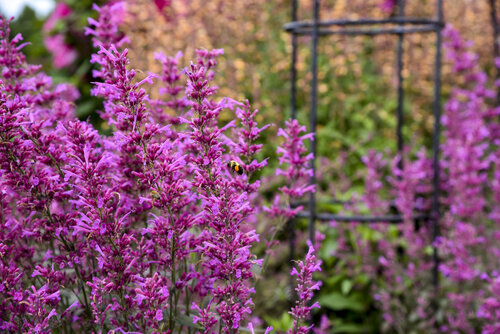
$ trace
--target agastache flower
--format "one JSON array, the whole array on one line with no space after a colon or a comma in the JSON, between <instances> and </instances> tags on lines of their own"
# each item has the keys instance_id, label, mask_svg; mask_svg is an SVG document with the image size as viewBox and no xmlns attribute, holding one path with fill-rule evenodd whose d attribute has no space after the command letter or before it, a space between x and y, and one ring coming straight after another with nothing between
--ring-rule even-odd
<instances>
[{"instance_id":1,"label":"agastache flower","mask_svg":"<svg viewBox=\"0 0 500 334\"><path fill-rule=\"evenodd\" d=\"M495 278L491 283L490 287L491 297L484 299L480 308L477 314L477 316L486 320L487 322L484 327L482 333L487 334L491 334L498 333L500 330L500 278Z\"/></svg>"},{"instance_id":2,"label":"agastache flower","mask_svg":"<svg viewBox=\"0 0 500 334\"><path fill-rule=\"evenodd\" d=\"M198 57L197 62L198 65L206 69L206 73L207 73L206 77L208 81L212 81L216 73L211 69L216 68L217 62L216 58L224 54L224 49L215 49L211 50L197 49L196 53Z\"/></svg>"},{"instance_id":3,"label":"agastache flower","mask_svg":"<svg viewBox=\"0 0 500 334\"><path fill-rule=\"evenodd\" d=\"M260 264L261 261L255 260L250 252L251 245L259 240L254 230L243 232L240 225L252 210L248 203L246 193L239 193L231 181L231 176L223 170L224 163L223 159L222 132L232 124L220 130L217 125L217 118L222 107L211 98L217 89L209 85L212 79L203 65L213 68L216 61L212 59L220 52L207 53L199 52L202 58L197 65L192 64L186 72L188 79L187 96L191 98L192 119L186 121L190 127L189 138L193 143L193 150L191 159L195 172L194 185L200 189L199 197L202 203L204 225L209 228L203 236L205 240L198 250L203 256L203 267L209 270L214 281L213 295L217 303L215 308L221 319L219 325L224 333L236 333L247 315L251 313L252 300L250 296L254 291L249 286L248 280L253 276L251 269L253 264ZM206 333L209 329L209 311L205 310L206 317L198 319L204 323Z\"/></svg>"},{"instance_id":4,"label":"agastache flower","mask_svg":"<svg viewBox=\"0 0 500 334\"><path fill-rule=\"evenodd\" d=\"M399 156L394 159L392 168L394 177L390 178L395 198L394 202L396 207L401 213L404 221L400 228L401 232L405 239L410 241L406 250L413 259L417 258L423 247L431 241L426 238L425 227L418 231L415 230L414 216L428 211L430 204L427 198L432 190L431 185L429 181L432 177L432 162L426 155L426 151L422 149L416 155L416 159L411 161ZM400 170L399 163L403 158L403 168Z\"/></svg>"},{"instance_id":5,"label":"agastache flower","mask_svg":"<svg viewBox=\"0 0 500 334\"><path fill-rule=\"evenodd\" d=\"M254 158L261 150L263 145L257 143L261 133L273 124L267 124L259 129L256 119L258 113L257 109L252 111L251 107L247 99L243 105L232 100L226 100L227 107L230 109L235 109L235 113L240 122L238 127L233 128L233 135L234 141L228 140L230 146L235 154L242 163L242 167L245 172L246 180L243 178L237 178L235 181L239 184L235 185L249 194L256 192L260 184L259 180L251 184L252 175L257 171L267 166L267 158L260 162Z\"/></svg>"},{"instance_id":6,"label":"agastache flower","mask_svg":"<svg viewBox=\"0 0 500 334\"><path fill-rule=\"evenodd\" d=\"M152 276L154 277L144 279L138 278L137 286L139 287L135 289L136 294L135 298L139 309L143 311L143 319L146 320L145 327L150 329L155 328L159 329L165 313L168 303L169 292L167 286L165 286L166 280L156 273Z\"/></svg>"},{"instance_id":7,"label":"agastache flower","mask_svg":"<svg viewBox=\"0 0 500 334\"><path fill-rule=\"evenodd\" d=\"M125 3L125 2L119 1L100 7L94 4L92 8L99 13L99 17L98 21L91 18L88 19L88 22L91 27L85 27L85 34L93 36L92 40L95 48L97 48L101 46L108 50L113 45L117 48L121 48L124 44L128 42L128 38L119 32L119 25L123 23L126 14Z\"/></svg>"},{"instance_id":8,"label":"agastache flower","mask_svg":"<svg viewBox=\"0 0 500 334\"><path fill-rule=\"evenodd\" d=\"M77 332L112 332L185 331L186 325L178 320L187 317L202 327L204 332L236 333L246 324L253 307L253 268L262 264L252 253L252 246L258 242L258 235L246 223L255 210L247 195L257 191L258 181L247 179L266 162L256 162L254 155L262 148L256 142L263 127L259 128L249 104L237 104L236 113L243 130L235 133L243 140L231 143L225 133L235 122L219 127L219 114L230 107L229 99L215 100L217 88L212 85L217 57L223 50L198 51L198 59L186 70L187 84L182 85L176 58L162 58L164 68L161 79L165 84L165 104L157 104L148 97L143 85L151 82L153 75L138 80L127 59L127 51L120 48L125 40L118 29L124 14L123 3L114 2L97 9L99 17L88 31L99 51L92 58L97 67L92 93L104 100L103 117L114 132L105 138L89 123L80 121L74 117L76 90L67 84L53 86L50 78L24 62L20 35L9 40L8 21L0 20L0 234L0 313L10 315L0 320L0 330L12 332L52 332L64 328ZM236 174L226 167L228 158L244 159L245 175ZM179 118L165 122L159 116L159 107L171 107Z\"/></svg>"},{"instance_id":9,"label":"agastache flower","mask_svg":"<svg viewBox=\"0 0 500 334\"><path fill-rule=\"evenodd\" d=\"M167 95L168 99L167 101L159 100L153 101L156 118L160 124L179 124L180 120L179 117L185 110L189 102L183 97L184 86L180 84L181 74L178 67L180 58L183 56L182 52L178 52L175 57L168 57L161 53L155 53L155 58L161 62L162 66L162 70L159 77L164 85L159 90L159 95ZM165 113L164 107L170 108L173 112L173 115Z\"/></svg>"},{"instance_id":10,"label":"agastache flower","mask_svg":"<svg viewBox=\"0 0 500 334\"><path fill-rule=\"evenodd\" d=\"M387 201L380 200L380 193L383 188L383 171L387 164L386 160L384 158L382 153L370 150L367 155L362 157L361 160L365 165L367 172L365 179L365 191L362 200L370 211L374 213L387 213L388 205Z\"/></svg>"},{"instance_id":11,"label":"agastache flower","mask_svg":"<svg viewBox=\"0 0 500 334\"><path fill-rule=\"evenodd\" d=\"M286 195L287 199L286 207L281 207L279 203L279 197L276 196L274 204L269 211L274 216L283 216L289 218L293 217L302 210L302 205L291 209L290 205L305 194L314 191L314 185L308 185L308 177L311 176L312 171L309 167L309 163L313 158L312 153L307 154L308 150L305 146L304 141L308 139L314 140L312 133L301 135L301 133L306 131L305 126L301 126L297 120L290 120L285 122L285 129L278 129L278 136L282 136L284 140L283 144L277 150L280 165L284 165L288 168L284 170L279 168L275 171L277 175L282 175L286 178L287 185L279 188L282 193Z\"/></svg>"},{"instance_id":12,"label":"agastache flower","mask_svg":"<svg viewBox=\"0 0 500 334\"><path fill-rule=\"evenodd\" d=\"M248 330L249 329L251 334L255 334L252 322L249 322L248 326ZM265 334L272 333L273 328L274 327L270 326L268 327L267 327L264 333Z\"/></svg>"},{"instance_id":13,"label":"agastache flower","mask_svg":"<svg viewBox=\"0 0 500 334\"><path fill-rule=\"evenodd\" d=\"M314 334L326 334L331 332L331 328L332 326L328 318L324 313L321 318L319 327L313 329Z\"/></svg>"},{"instance_id":14,"label":"agastache flower","mask_svg":"<svg viewBox=\"0 0 500 334\"><path fill-rule=\"evenodd\" d=\"M63 2L58 2L53 12L44 24L42 29L45 34L44 39L44 43L47 49L53 55L53 64L55 68L62 68L71 65L78 57L77 51L70 45L66 43L64 34L60 33L54 33L53 31L59 21L63 20L72 14L72 8Z\"/></svg>"},{"instance_id":15,"label":"agastache flower","mask_svg":"<svg viewBox=\"0 0 500 334\"><path fill-rule=\"evenodd\" d=\"M56 4L56 5L53 12L52 13L46 21L43 26L43 30L46 32L50 32L54 27L58 21L72 14L72 9L67 4L63 2L60 2Z\"/></svg>"},{"instance_id":16,"label":"agastache flower","mask_svg":"<svg viewBox=\"0 0 500 334\"><path fill-rule=\"evenodd\" d=\"M484 219L483 214L486 202L483 192L491 162L495 160L495 154L491 155L488 149L492 134L489 120L494 114L487 105L487 99L495 97L494 92L487 88L487 75L479 67L478 56L470 51L471 43L464 42L457 31L448 25L443 33L448 57L458 78L458 84L452 89L450 97L445 106L443 120L445 141L443 145L443 168L446 173L446 178L442 184L447 194L445 201L450 209L439 223L444 235L438 241L439 250L447 260L443 262L440 268L444 275L453 282L468 282L479 281L481 270L478 263L488 238L484 233L484 227L477 223ZM473 330L468 316L473 310L474 301L480 298L481 290L448 293L454 312L449 314L449 328L466 332Z\"/></svg>"},{"instance_id":17,"label":"agastache flower","mask_svg":"<svg viewBox=\"0 0 500 334\"><path fill-rule=\"evenodd\" d=\"M53 63L54 67L58 69L66 67L70 65L77 59L78 55L77 51L72 47L65 42L65 36L62 34L55 34L55 35L44 37L44 43L48 51L52 54L53 58Z\"/></svg>"},{"instance_id":18,"label":"agastache flower","mask_svg":"<svg viewBox=\"0 0 500 334\"><path fill-rule=\"evenodd\" d=\"M87 19L91 27L85 27L85 34L93 36L92 41L95 48L102 48L105 50L109 50L113 47L116 49L121 49L123 45L129 42L128 38L119 31L119 26L123 21L124 17L126 14L125 3L121 1L106 5L101 8L94 4L93 8L99 13L99 17L97 21L91 18ZM105 81L111 76L113 67L104 59L104 55L101 53L93 53L91 57L91 63L95 63L100 65L99 69L93 71L94 78L99 78Z\"/></svg>"},{"instance_id":19,"label":"agastache flower","mask_svg":"<svg viewBox=\"0 0 500 334\"><path fill-rule=\"evenodd\" d=\"M297 293L297 297L296 305L291 309L290 313L294 319L293 327L287 332L290 334L307 334L313 327L313 325L307 326L303 324L308 321L311 315L311 310L315 308L321 308L317 302L310 304L313 298L314 290L320 290L321 282L313 281L312 276L314 272L321 271L321 261L316 258L312 244L309 244L309 250L304 261L297 261L297 267L292 268L291 275L293 276L297 276L297 286L295 290Z\"/></svg>"},{"instance_id":20,"label":"agastache flower","mask_svg":"<svg viewBox=\"0 0 500 334\"><path fill-rule=\"evenodd\" d=\"M211 329L214 327L217 322L217 320L214 313L211 312L210 309L212 301L210 301L206 308L201 309L196 303L192 303L192 308L193 310L198 312L198 315L193 317L193 323L202 326L204 334L208 334L211 333Z\"/></svg>"},{"instance_id":21,"label":"agastache flower","mask_svg":"<svg viewBox=\"0 0 500 334\"><path fill-rule=\"evenodd\" d=\"M386 13L393 13L395 6L396 8L397 0L380 0L379 6L382 11Z\"/></svg>"}]
</instances>

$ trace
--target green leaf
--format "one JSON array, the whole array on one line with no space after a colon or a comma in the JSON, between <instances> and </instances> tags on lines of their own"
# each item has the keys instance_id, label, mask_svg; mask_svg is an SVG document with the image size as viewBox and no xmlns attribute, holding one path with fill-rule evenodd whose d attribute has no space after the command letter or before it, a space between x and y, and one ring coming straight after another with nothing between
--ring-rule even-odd
<instances>
[{"instance_id":1,"label":"green leaf","mask_svg":"<svg viewBox=\"0 0 500 334\"><path fill-rule=\"evenodd\" d=\"M350 280L343 280L341 284L341 288L342 294L347 295L348 295L351 290L353 286L353 282Z\"/></svg>"},{"instance_id":2,"label":"green leaf","mask_svg":"<svg viewBox=\"0 0 500 334\"><path fill-rule=\"evenodd\" d=\"M282 314L281 318L277 319L270 317L265 317L266 322L270 324L274 329L277 332L284 332L291 328L293 324L293 319L289 313L286 312Z\"/></svg>"},{"instance_id":3,"label":"green leaf","mask_svg":"<svg viewBox=\"0 0 500 334\"><path fill-rule=\"evenodd\" d=\"M432 246L431 245L427 245L424 249L424 253L429 256L431 256L432 255L434 250Z\"/></svg>"},{"instance_id":4,"label":"green leaf","mask_svg":"<svg viewBox=\"0 0 500 334\"><path fill-rule=\"evenodd\" d=\"M325 281L325 285L331 287L335 286L338 283L346 276L342 275L333 275Z\"/></svg>"},{"instance_id":5,"label":"green leaf","mask_svg":"<svg viewBox=\"0 0 500 334\"><path fill-rule=\"evenodd\" d=\"M345 296L339 293L332 293L327 295L326 295L319 298L319 305L329 308L333 310L351 310L361 312L365 310L367 305L364 304L357 295Z\"/></svg>"},{"instance_id":6,"label":"green leaf","mask_svg":"<svg viewBox=\"0 0 500 334\"><path fill-rule=\"evenodd\" d=\"M175 322L188 327L197 329L198 330L203 330L203 326L202 328L200 325L193 323L193 318L190 316L180 314L175 317Z\"/></svg>"},{"instance_id":7,"label":"green leaf","mask_svg":"<svg viewBox=\"0 0 500 334\"><path fill-rule=\"evenodd\" d=\"M369 333L373 331L373 328L368 327L365 325L349 324L346 324L342 325L335 325L333 329L333 333Z\"/></svg>"},{"instance_id":8,"label":"green leaf","mask_svg":"<svg viewBox=\"0 0 500 334\"><path fill-rule=\"evenodd\" d=\"M356 283L360 285L365 285L369 283L370 281L370 277L368 275L364 274L359 274L354 278Z\"/></svg>"}]
</instances>

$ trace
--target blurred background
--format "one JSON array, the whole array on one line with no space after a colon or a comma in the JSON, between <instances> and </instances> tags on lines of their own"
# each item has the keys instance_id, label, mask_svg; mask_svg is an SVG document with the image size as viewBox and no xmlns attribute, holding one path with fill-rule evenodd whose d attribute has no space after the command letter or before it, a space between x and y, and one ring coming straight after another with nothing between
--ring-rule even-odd
<instances>
[{"instance_id":1,"label":"blurred background","mask_svg":"<svg viewBox=\"0 0 500 334\"><path fill-rule=\"evenodd\" d=\"M131 41L129 46L133 68L147 71L159 70L159 63L154 60L154 53L160 51L173 56L179 51L183 52L182 66L189 64L196 48L224 48L225 54L219 64L220 74L217 79L221 95L241 100L247 98L270 123L281 124L284 117L289 117L289 90L290 36L282 30L282 25L290 20L290 0L205 1L199 0L129 0L130 24L124 24L123 31ZM326 139L319 142L319 153L338 153L346 148L352 152L351 157L358 161L368 150L395 143L395 89L395 58L396 36L360 37L332 36L321 39L319 50L319 137ZM78 106L78 116L83 119L90 117L94 124L100 124L96 112L100 102L89 95L92 68L89 61L92 50L90 38L83 33L89 17L94 17L93 3L102 4L104 0L18 0L14 1L2 0L0 4L0 14L17 17L12 26L13 32L23 34L25 40L32 43L24 50L29 62L43 65L45 71L57 81L70 82L79 88L81 96ZM413 34L405 39L404 67L406 114L411 116L404 133L407 141L427 138L432 125L429 106L431 102L434 44L432 35ZM481 63L491 76L495 70L493 64L493 32L491 24L489 1L456 0L445 2L445 20L458 28L465 38L474 40L473 50L479 54ZM321 18L387 17L394 15L384 4L384 0L322 0L321 5ZM299 119L306 122L307 116L310 73L309 64L310 43L307 37L300 37L299 42ZM415 17L434 17L435 0L407 1L406 14ZM312 14L311 0L299 1L299 19L310 19ZM445 66L445 82L451 79Z\"/></svg>"},{"instance_id":2,"label":"blurred background","mask_svg":"<svg viewBox=\"0 0 500 334\"><path fill-rule=\"evenodd\" d=\"M258 122L280 125L290 116L289 75L291 44L289 35L282 30L282 25L290 21L291 1L287 0L131 0L126 1L130 15L121 30L130 38L129 51L131 66L143 72L160 70L160 65L154 58L154 53L161 51L170 56L183 51L182 66L186 66L194 56L195 49L223 48L225 52L219 62L216 81L220 88L220 95L239 100L248 99L254 108L260 109ZM394 155L396 145L395 36L359 37L332 36L321 39L319 47L318 156L330 162L320 166L320 186L318 197L332 197L346 201L365 192L365 165L361 160L373 149L388 155ZM69 82L78 87L81 96L77 104L78 118L88 119L103 132L108 131L96 112L101 106L100 100L90 96L92 66L89 60L93 51L90 39L84 32L88 17L96 17L92 4L102 5L105 0L0 0L0 14L15 17L12 27L13 34L21 33L32 44L23 49L29 62L43 65L44 70L57 82ZM322 302L322 313L337 319L334 332L345 333L377 332L383 325L373 294L373 284L360 268L361 255L354 252L352 258L340 261L329 256L337 246L339 233L325 229L326 240L321 254L326 266L324 284L319 297ZM432 123L433 66L435 47L433 35L415 34L406 37L404 42L405 140L411 147L430 146ZM466 40L473 40L472 50L479 55L481 64L491 79L497 75L494 65L494 38L491 17L491 0L454 0L445 2L445 21L456 27ZM273 264L275 272L285 274L273 277L283 289L268 289L256 297L257 314L276 329L289 328L290 316L285 311L290 295L287 285L286 255L284 249L282 254L278 253ZM381 18L396 15L382 0L322 0L321 5L321 18ZM310 87L310 39L300 36L298 60L298 119L307 125ZM406 15L427 18L435 17L435 0L407 0ZM446 98L454 81L449 65L445 63L443 70L443 102ZM299 19L310 19L312 15L312 0L299 1ZM270 157L270 166L276 166L275 145L264 145L263 156ZM278 186L271 182L264 182L263 195L270 194ZM275 137L277 126L265 132L263 142Z\"/></svg>"}]
</instances>

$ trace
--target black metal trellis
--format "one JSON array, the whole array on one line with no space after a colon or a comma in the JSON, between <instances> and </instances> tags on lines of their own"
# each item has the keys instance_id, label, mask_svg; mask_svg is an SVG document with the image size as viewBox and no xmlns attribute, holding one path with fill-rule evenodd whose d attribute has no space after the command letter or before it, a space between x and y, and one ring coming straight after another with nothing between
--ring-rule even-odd
<instances>
[{"instance_id":1,"label":"black metal trellis","mask_svg":"<svg viewBox=\"0 0 500 334\"><path fill-rule=\"evenodd\" d=\"M430 215L417 215L412 218L416 221L425 219L431 223L432 240L435 241L439 234L439 164L441 107L440 103L441 87L441 31L444 26L443 17L443 5L442 0L436 0L436 17L432 19L411 18L404 15L404 0L397 0L398 13L395 17L384 19L365 19L351 20L337 19L320 21L320 0L314 0L313 21L298 21L297 13L298 9L298 0L291 0L292 7L291 22L284 25L284 30L290 33L292 38L291 71L291 117L295 119L297 115L297 72L296 68L298 44L297 37L301 35L307 35L312 37L311 50L312 57L310 70L312 74L309 114L309 131L315 134L317 129L317 100L318 70L317 66L319 37L331 35L360 35L371 36L383 34L390 34L397 35L396 61L397 81L397 104L396 113L397 121L396 130L398 154L402 154L404 144L402 131L404 123L403 104L404 91L403 86L403 56L404 52L403 43L405 35L413 33L432 33L436 34L435 51L433 109L434 124L432 143L433 156L432 201ZM338 222L376 223L397 224L402 222L403 218L400 214L379 216L359 216L324 213L317 212L315 194L310 192L307 209L299 213L298 217L309 218L309 239L314 241L315 229L315 221L329 221L334 220ZM433 241L433 261L432 278L436 296L439 284L439 276L438 272L439 260L437 249ZM316 185L316 140L310 142L310 151L315 155L311 163L312 174L308 183ZM295 224L293 220L289 223L290 235L290 258L294 258L295 231ZM370 27L377 24L376 28Z\"/></svg>"},{"instance_id":2,"label":"black metal trellis","mask_svg":"<svg viewBox=\"0 0 500 334\"><path fill-rule=\"evenodd\" d=\"M494 59L500 57L500 27L497 16L496 0L489 0L490 12L490 17L493 34L493 55ZM500 80L500 69L497 68L496 71L495 80ZM500 102L500 90L497 89L496 100L498 105Z\"/></svg>"}]
</instances>

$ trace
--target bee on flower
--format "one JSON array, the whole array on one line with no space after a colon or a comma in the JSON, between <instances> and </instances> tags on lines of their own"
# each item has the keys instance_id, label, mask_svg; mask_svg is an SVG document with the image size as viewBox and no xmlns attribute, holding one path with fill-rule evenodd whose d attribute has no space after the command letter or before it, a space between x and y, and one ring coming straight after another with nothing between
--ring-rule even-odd
<instances>
[{"instance_id":1,"label":"bee on flower","mask_svg":"<svg viewBox=\"0 0 500 334\"><path fill-rule=\"evenodd\" d=\"M227 166L232 170L240 175L242 175L244 170L243 169L241 165L237 162L233 160L229 161L231 162L228 162Z\"/></svg>"}]
</instances>

